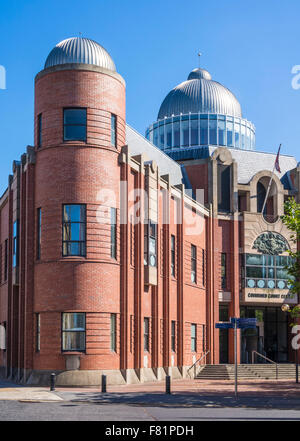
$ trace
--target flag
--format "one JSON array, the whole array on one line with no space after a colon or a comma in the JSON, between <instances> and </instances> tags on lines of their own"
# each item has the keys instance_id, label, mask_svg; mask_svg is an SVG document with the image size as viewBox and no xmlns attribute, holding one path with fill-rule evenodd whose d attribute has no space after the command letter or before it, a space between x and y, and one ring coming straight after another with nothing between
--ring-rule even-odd
<instances>
[{"instance_id":1,"label":"flag","mask_svg":"<svg viewBox=\"0 0 300 441\"><path fill-rule=\"evenodd\" d=\"M277 172L281 173L280 165L279 161L280 155L281 146L280 144L279 148L275 163L275 168L277 171Z\"/></svg>"}]
</instances>

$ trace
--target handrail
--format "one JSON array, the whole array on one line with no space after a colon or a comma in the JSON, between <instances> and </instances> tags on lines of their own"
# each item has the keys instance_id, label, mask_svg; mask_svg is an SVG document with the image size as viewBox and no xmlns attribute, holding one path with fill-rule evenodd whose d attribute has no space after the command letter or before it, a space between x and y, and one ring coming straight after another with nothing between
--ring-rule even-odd
<instances>
[{"instance_id":1,"label":"handrail","mask_svg":"<svg viewBox=\"0 0 300 441\"><path fill-rule=\"evenodd\" d=\"M207 356L210 352L210 350L209 350L205 353L188 369L187 373L190 377L190 374L189 373L192 368L194 368L195 372L194 373L194 377L196 377L196 365L202 361L203 359L207 357Z\"/></svg>"},{"instance_id":2,"label":"handrail","mask_svg":"<svg viewBox=\"0 0 300 441\"><path fill-rule=\"evenodd\" d=\"M275 364L276 368L276 381L278 378L278 363L277 363L265 356L261 354L254 350L252 352L252 364L254 364L254 354L256 354L261 357L273 364Z\"/></svg>"}]
</instances>

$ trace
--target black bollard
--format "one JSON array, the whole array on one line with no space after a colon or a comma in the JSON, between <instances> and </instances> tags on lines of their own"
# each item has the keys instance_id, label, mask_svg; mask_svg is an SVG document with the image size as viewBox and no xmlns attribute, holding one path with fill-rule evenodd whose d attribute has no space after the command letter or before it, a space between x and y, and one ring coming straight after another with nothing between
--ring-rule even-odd
<instances>
[{"instance_id":1,"label":"black bollard","mask_svg":"<svg viewBox=\"0 0 300 441\"><path fill-rule=\"evenodd\" d=\"M107 391L106 387L107 383L106 379L107 381L107 379L106 375L102 375L102 388L101 386L102 393L106 393Z\"/></svg>"},{"instance_id":2,"label":"black bollard","mask_svg":"<svg viewBox=\"0 0 300 441\"><path fill-rule=\"evenodd\" d=\"M51 373L50 382L50 391L55 391L55 385L56 375L55 373Z\"/></svg>"},{"instance_id":3,"label":"black bollard","mask_svg":"<svg viewBox=\"0 0 300 441\"><path fill-rule=\"evenodd\" d=\"M166 376L166 394L171 394L171 378L170 376Z\"/></svg>"}]
</instances>

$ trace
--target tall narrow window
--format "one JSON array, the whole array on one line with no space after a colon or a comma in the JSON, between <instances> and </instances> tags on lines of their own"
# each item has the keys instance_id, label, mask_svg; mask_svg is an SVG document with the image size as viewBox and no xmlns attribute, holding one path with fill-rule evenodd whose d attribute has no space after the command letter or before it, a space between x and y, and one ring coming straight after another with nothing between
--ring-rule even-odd
<instances>
[{"instance_id":1,"label":"tall narrow window","mask_svg":"<svg viewBox=\"0 0 300 441\"><path fill-rule=\"evenodd\" d=\"M197 283L197 250L196 246L192 245L191 246L191 279L192 283Z\"/></svg>"},{"instance_id":2,"label":"tall narrow window","mask_svg":"<svg viewBox=\"0 0 300 441\"><path fill-rule=\"evenodd\" d=\"M36 315L36 351L39 352L40 350L40 315L38 312Z\"/></svg>"},{"instance_id":3,"label":"tall narrow window","mask_svg":"<svg viewBox=\"0 0 300 441\"><path fill-rule=\"evenodd\" d=\"M87 113L86 109L82 108L69 108L64 110L64 141L86 141L87 135L86 137L87 119Z\"/></svg>"},{"instance_id":4,"label":"tall narrow window","mask_svg":"<svg viewBox=\"0 0 300 441\"><path fill-rule=\"evenodd\" d=\"M42 114L39 114L37 118L37 146L39 149L42 145Z\"/></svg>"},{"instance_id":5,"label":"tall narrow window","mask_svg":"<svg viewBox=\"0 0 300 441\"><path fill-rule=\"evenodd\" d=\"M154 267L158 266L157 265L157 225L151 221L149 221L149 224L145 224L144 227L144 265L148 265Z\"/></svg>"},{"instance_id":6,"label":"tall narrow window","mask_svg":"<svg viewBox=\"0 0 300 441\"><path fill-rule=\"evenodd\" d=\"M4 268L4 280L7 281L8 275L8 239L6 239L5 242L5 251Z\"/></svg>"},{"instance_id":7,"label":"tall narrow window","mask_svg":"<svg viewBox=\"0 0 300 441\"><path fill-rule=\"evenodd\" d=\"M37 259L39 260L41 257L41 216L42 216L41 212L41 208L38 208L37 211Z\"/></svg>"},{"instance_id":8,"label":"tall narrow window","mask_svg":"<svg viewBox=\"0 0 300 441\"><path fill-rule=\"evenodd\" d=\"M191 351L193 352L197 352L197 325L195 324L191 324Z\"/></svg>"},{"instance_id":9,"label":"tall narrow window","mask_svg":"<svg viewBox=\"0 0 300 441\"><path fill-rule=\"evenodd\" d=\"M224 165L218 162L218 210L221 212L230 212L231 208L231 165Z\"/></svg>"},{"instance_id":10,"label":"tall narrow window","mask_svg":"<svg viewBox=\"0 0 300 441\"><path fill-rule=\"evenodd\" d=\"M171 348L172 352L176 352L176 323L177 322L173 321L171 323Z\"/></svg>"},{"instance_id":11,"label":"tall narrow window","mask_svg":"<svg viewBox=\"0 0 300 441\"><path fill-rule=\"evenodd\" d=\"M85 317L85 313L62 313L62 351L85 351L86 322Z\"/></svg>"},{"instance_id":12,"label":"tall narrow window","mask_svg":"<svg viewBox=\"0 0 300 441\"><path fill-rule=\"evenodd\" d=\"M226 289L227 287L227 257L226 253L222 253L221 256L221 285L222 289Z\"/></svg>"},{"instance_id":13,"label":"tall narrow window","mask_svg":"<svg viewBox=\"0 0 300 441\"><path fill-rule=\"evenodd\" d=\"M6 322L3 322L0 326L0 350L6 351Z\"/></svg>"},{"instance_id":14,"label":"tall narrow window","mask_svg":"<svg viewBox=\"0 0 300 441\"><path fill-rule=\"evenodd\" d=\"M86 256L86 205L63 205L63 256Z\"/></svg>"},{"instance_id":15,"label":"tall narrow window","mask_svg":"<svg viewBox=\"0 0 300 441\"><path fill-rule=\"evenodd\" d=\"M174 278L175 277L176 271L176 260L175 262L176 257L175 248L176 244L176 240L174 235L172 235L171 238L171 274Z\"/></svg>"},{"instance_id":16,"label":"tall narrow window","mask_svg":"<svg viewBox=\"0 0 300 441\"><path fill-rule=\"evenodd\" d=\"M144 351L149 352L149 320L150 322L149 318L144 318Z\"/></svg>"},{"instance_id":17,"label":"tall narrow window","mask_svg":"<svg viewBox=\"0 0 300 441\"><path fill-rule=\"evenodd\" d=\"M16 220L13 225L13 267L17 267L19 264L19 222L20 221Z\"/></svg>"},{"instance_id":18,"label":"tall narrow window","mask_svg":"<svg viewBox=\"0 0 300 441\"><path fill-rule=\"evenodd\" d=\"M111 208L111 257L115 259L117 259L117 227L116 210L115 208Z\"/></svg>"},{"instance_id":19,"label":"tall narrow window","mask_svg":"<svg viewBox=\"0 0 300 441\"><path fill-rule=\"evenodd\" d=\"M205 265L206 261L205 256L205 251L206 250L202 249L202 284L204 287L206 283L205 276L206 278Z\"/></svg>"},{"instance_id":20,"label":"tall narrow window","mask_svg":"<svg viewBox=\"0 0 300 441\"><path fill-rule=\"evenodd\" d=\"M116 115L112 114L111 117L111 144L115 147L117 147L117 119Z\"/></svg>"},{"instance_id":21,"label":"tall narrow window","mask_svg":"<svg viewBox=\"0 0 300 441\"><path fill-rule=\"evenodd\" d=\"M111 351L116 352L116 314L111 314L111 318L110 329L111 329L110 334L110 345Z\"/></svg>"}]
</instances>

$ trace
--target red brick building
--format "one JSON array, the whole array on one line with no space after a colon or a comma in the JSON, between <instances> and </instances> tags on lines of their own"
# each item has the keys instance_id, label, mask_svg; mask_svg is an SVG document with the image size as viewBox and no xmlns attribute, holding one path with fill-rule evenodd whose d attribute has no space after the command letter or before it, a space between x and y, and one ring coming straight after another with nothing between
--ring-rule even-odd
<instances>
[{"instance_id":1,"label":"red brick building","mask_svg":"<svg viewBox=\"0 0 300 441\"><path fill-rule=\"evenodd\" d=\"M125 80L117 73L111 56L98 44L85 38L72 38L59 43L48 56L45 67L35 78L35 146L29 146L19 161L14 161L8 187L0 200L0 367L2 375L30 384L47 383L51 372L56 372L61 385L98 385L101 373L106 373L110 383L134 382L160 379L169 373L175 378L195 373L191 366L200 359L212 364L233 363L233 334L215 329L215 323L234 316L254 317L258 319L257 331L240 335L239 362L249 363L253 349L281 362L294 361L290 348L287 318L281 310L282 303L296 303L297 299L290 296L284 267L288 258L288 249L293 247L289 233L281 222L284 200L290 196L299 197L299 170L293 157L281 156L281 174L276 171L264 214L262 210L276 155L254 151L255 129L251 122L243 119L239 103L229 90L212 80L210 74L202 68L193 71L186 82L174 89L163 102L157 121L147 130L146 139L126 124Z\"/></svg>"}]
</instances>

